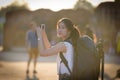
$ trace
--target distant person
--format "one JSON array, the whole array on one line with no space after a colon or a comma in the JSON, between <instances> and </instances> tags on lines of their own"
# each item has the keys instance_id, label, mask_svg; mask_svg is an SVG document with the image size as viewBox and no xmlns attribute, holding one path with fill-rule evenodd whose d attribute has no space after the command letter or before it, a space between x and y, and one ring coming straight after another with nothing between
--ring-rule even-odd
<instances>
[{"instance_id":1,"label":"distant person","mask_svg":"<svg viewBox=\"0 0 120 80\"><path fill-rule=\"evenodd\" d=\"M90 28L90 27L87 26L85 30L85 35L88 35L94 42L95 44L97 41L97 40L96 36Z\"/></svg>"},{"instance_id":2,"label":"distant person","mask_svg":"<svg viewBox=\"0 0 120 80\"><path fill-rule=\"evenodd\" d=\"M31 22L29 28L31 28L27 31L26 36L26 47L29 54L29 59L28 60L27 67L26 74L29 74L29 70L30 64L33 58L34 63L34 67L33 72L35 75L37 73L36 68L37 61L38 53L38 41L36 31L36 26L37 26L35 22Z\"/></svg>"}]
</instances>

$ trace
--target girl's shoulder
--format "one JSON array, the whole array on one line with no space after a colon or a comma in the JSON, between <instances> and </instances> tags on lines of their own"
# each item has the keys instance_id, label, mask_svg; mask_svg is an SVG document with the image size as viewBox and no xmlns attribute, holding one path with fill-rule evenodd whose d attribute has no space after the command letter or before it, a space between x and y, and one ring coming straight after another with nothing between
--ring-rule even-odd
<instances>
[{"instance_id":1,"label":"girl's shoulder","mask_svg":"<svg viewBox=\"0 0 120 80\"><path fill-rule=\"evenodd\" d=\"M65 41L62 43L68 46L72 46L72 43L68 41Z\"/></svg>"},{"instance_id":2,"label":"girl's shoulder","mask_svg":"<svg viewBox=\"0 0 120 80\"><path fill-rule=\"evenodd\" d=\"M66 49L72 49L73 47L71 43L64 41L62 42L57 43L55 46L52 47L56 47L56 50L58 47L59 50L66 51Z\"/></svg>"},{"instance_id":3,"label":"girl's shoulder","mask_svg":"<svg viewBox=\"0 0 120 80\"><path fill-rule=\"evenodd\" d=\"M69 46L72 46L72 43L65 41L61 42L60 42L56 45L67 46L65 45Z\"/></svg>"}]
</instances>

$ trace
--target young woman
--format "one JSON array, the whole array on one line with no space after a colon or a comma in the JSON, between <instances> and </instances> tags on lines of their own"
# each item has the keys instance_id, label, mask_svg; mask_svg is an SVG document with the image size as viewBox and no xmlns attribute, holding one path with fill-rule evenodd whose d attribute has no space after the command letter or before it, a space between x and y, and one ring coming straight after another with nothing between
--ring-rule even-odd
<instances>
[{"instance_id":1,"label":"young woman","mask_svg":"<svg viewBox=\"0 0 120 80\"><path fill-rule=\"evenodd\" d=\"M75 28L75 27L71 20L67 18L63 18L59 20L57 24L57 36L63 40L63 41L58 43L52 47L51 46L46 35L45 30L45 26L37 27L36 30L37 28L38 42L38 47L40 55L41 56L47 56L56 55L56 54L58 55L58 59L57 63L58 67L59 80L70 80L70 73L66 66L65 65L61 60L60 54L64 54L63 55L67 61L68 63L68 65L71 71L72 71L73 65L73 55L77 44L77 40L79 37L79 32L77 28ZM71 41L71 43L67 41L67 40Z\"/></svg>"}]
</instances>

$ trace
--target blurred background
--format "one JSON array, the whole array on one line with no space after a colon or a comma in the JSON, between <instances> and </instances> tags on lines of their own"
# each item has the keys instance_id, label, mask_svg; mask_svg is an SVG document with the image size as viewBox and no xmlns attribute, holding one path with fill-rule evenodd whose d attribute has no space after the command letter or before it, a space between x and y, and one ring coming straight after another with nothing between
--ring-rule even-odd
<instances>
[{"instance_id":1,"label":"blurred background","mask_svg":"<svg viewBox=\"0 0 120 80\"><path fill-rule=\"evenodd\" d=\"M49 41L50 39L51 44L54 43L58 42L59 40L56 35L56 24L58 20L64 17L67 17L71 19L78 27L80 29L81 35L84 35L88 29L89 28L90 33L94 34L93 38L96 44L99 39L103 39L103 47L105 55L105 78L106 80L110 80L115 76L116 72L116 70L120 68L120 0L0 0L0 80L8 80L7 78L9 78L9 80L23 80L25 78L25 74L26 66L28 58L26 49L25 48L25 38L26 32L29 28L30 21L34 21L39 25L43 23L46 25L46 31L48 35ZM52 70L54 72L49 74L49 67L47 66L55 67L52 69L56 69L56 56L52 56L52 57L43 58L43 57L38 58L38 62L42 64L38 64L38 68L40 71L38 76L43 80L56 80L57 78L56 74L56 70ZM48 71L48 74L42 72ZM47 74L49 78L45 78ZM2 76L5 75L9 77ZM15 71L13 70L11 69L15 69ZM19 74L24 73L21 75Z\"/></svg>"}]
</instances>

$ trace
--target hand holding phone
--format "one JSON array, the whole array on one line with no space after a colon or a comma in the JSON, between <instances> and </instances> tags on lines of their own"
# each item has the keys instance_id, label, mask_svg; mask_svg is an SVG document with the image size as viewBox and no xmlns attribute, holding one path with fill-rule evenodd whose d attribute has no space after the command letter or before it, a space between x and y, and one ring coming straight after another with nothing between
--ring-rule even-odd
<instances>
[{"instance_id":1,"label":"hand holding phone","mask_svg":"<svg viewBox=\"0 0 120 80\"><path fill-rule=\"evenodd\" d=\"M41 24L40 27L40 28L45 29L45 24Z\"/></svg>"}]
</instances>

